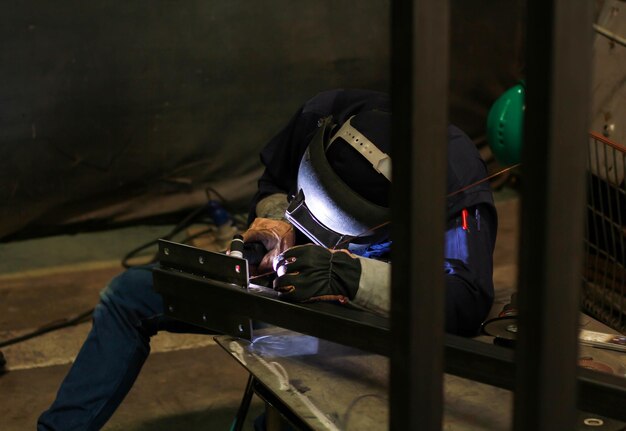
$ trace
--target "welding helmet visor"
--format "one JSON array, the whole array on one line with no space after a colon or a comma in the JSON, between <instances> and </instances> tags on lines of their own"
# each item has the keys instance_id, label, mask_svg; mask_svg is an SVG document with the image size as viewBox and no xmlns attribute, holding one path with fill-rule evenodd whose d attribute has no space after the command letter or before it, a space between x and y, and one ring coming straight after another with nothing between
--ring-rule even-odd
<instances>
[{"instance_id":1,"label":"welding helmet visor","mask_svg":"<svg viewBox=\"0 0 626 431\"><path fill-rule=\"evenodd\" d=\"M389 207L375 203L358 193L337 174L327 156L331 145L351 145L354 149L354 157L364 157L371 165L367 166L376 175L380 174L383 181L391 182L391 159L351 124L352 117L331 137L334 125L331 116L323 120L307 148L300 162L297 181L298 193L292 200L286 212L286 218L312 241L317 244L330 248L348 248L349 244L360 246L372 244L385 240L389 235L388 223L390 215ZM351 176L351 172L343 172L343 178L350 177L350 182L359 181Z\"/></svg>"}]
</instances>

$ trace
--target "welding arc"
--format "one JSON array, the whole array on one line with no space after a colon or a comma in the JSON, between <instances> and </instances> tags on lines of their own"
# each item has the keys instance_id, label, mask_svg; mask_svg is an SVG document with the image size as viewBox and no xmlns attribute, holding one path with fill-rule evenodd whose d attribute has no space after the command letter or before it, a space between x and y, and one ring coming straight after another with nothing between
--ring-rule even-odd
<instances>
[{"instance_id":1,"label":"welding arc","mask_svg":"<svg viewBox=\"0 0 626 431\"><path fill-rule=\"evenodd\" d=\"M446 198L452 197L476 186L488 181L513 169L521 166L521 163L517 163L501 170L480 180L468 185L448 194L447 194ZM372 227L354 237L351 237L336 244L332 249L333 250L340 246L352 241L357 238L359 238L368 233L373 232L391 223L387 221ZM252 280L274 274L276 271L271 271L266 273L255 276L250 277L249 280Z\"/></svg>"}]
</instances>

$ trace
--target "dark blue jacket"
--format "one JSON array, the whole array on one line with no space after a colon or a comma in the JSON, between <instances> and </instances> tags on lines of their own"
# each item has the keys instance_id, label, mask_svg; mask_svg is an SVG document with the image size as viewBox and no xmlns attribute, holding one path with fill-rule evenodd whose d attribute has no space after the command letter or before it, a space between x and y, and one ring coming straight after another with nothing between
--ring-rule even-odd
<instances>
[{"instance_id":1,"label":"dark blue jacket","mask_svg":"<svg viewBox=\"0 0 626 431\"><path fill-rule=\"evenodd\" d=\"M446 328L448 332L464 335L475 335L493 303L492 258L497 228L497 217L489 184L485 182L447 199L447 223L444 270L446 279ZM259 189L252 202L251 220L254 216L254 208L260 199L275 193L295 195L299 163L322 118L332 115L337 124L341 124L350 117L365 110L375 110L391 111L388 94L365 90L331 90L319 94L304 104L296 113L289 122L261 151L260 158L266 169L259 180ZM472 141L459 129L452 125L448 126L448 162L447 185L448 195L485 177L487 172L485 165Z\"/></svg>"}]
</instances>

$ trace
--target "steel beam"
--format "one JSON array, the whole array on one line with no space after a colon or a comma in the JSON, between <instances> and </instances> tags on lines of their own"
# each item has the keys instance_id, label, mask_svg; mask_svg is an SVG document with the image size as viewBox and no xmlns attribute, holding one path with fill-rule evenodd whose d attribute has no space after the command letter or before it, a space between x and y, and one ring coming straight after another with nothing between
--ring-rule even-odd
<instances>
[{"instance_id":1,"label":"steel beam","mask_svg":"<svg viewBox=\"0 0 626 431\"><path fill-rule=\"evenodd\" d=\"M389 346L389 324L387 319L363 311L341 307L328 303L289 303L279 299L275 291L257 286L251 286L252 293L248 290L170 268L158 267L153 270L155 289L163 296L166 314L174 318L215 331L237 337L251 339L250 329L250 320L260 321L346 345L388 356Z\"/></svg>"},{"instance_id":2,"label":"steel beam","mask_svg":"<svg viewBox=\"0 0 626 431\"><path fill-rule=\"evenodd\" d=\"M519 303L519 335L517 347L517 381L515 397L514 429L518 431L534 430L539 431L575 429L575 421L577 361L583 237L583 219L585 204L584 180L590 83L592 11L593 3L585 0L529 0L527 18L527 87L525 137L522 159L524 172L521 219Z\"/></svg>"},{"instance_id":3,"label":"steel beam","mask_svg":"<svg viewBox=\"0 0 626 431\"><path fill-rule=\"evenodd\" d=\"M442 425L443 380L444 298L445 291L442 267L446 185L446 165L449 28L448 0L398 0L392 2L392 81L391 86L393 121L393 149L392 232L393 246L391 324L391 346L390 397L390 429L440 430Z\"/></svg>"},{"instance_id":4,"label":"steel beam","mask_svg":"<svg viewBox=\"0 0 626 431\"><path fill-rule=\"evenodd\" d=\"M154 287L163 297L167 315L192 324L238 337L246 334L241 327L249 324L250 319L261 321L370 352L390 356L393 343L388 320L365 312L326 303L304 304L286 302L278 299L273 291L255 287L250 290L209 279L201 275L187 273L178 269L157 266L154 270ZM515 390L515 365L512 350L478 341L447 334L445 338L445 372L464 378L510 390ZM579 368L577 384L580 395L578 405L579 409L620 420L626 421L626 379Z\"/></svg>"}]
</instances>

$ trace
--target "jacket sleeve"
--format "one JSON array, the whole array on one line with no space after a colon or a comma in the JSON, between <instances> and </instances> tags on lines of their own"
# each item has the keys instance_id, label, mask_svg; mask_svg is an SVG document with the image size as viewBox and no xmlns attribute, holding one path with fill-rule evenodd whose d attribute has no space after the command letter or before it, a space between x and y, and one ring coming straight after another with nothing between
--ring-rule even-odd
<instances>
[{"instance_id":1,"label":"jacket sleeve","mask_svg":"<svg viewBox=\"0 0 626 431\"><path fill-rule=\"evenodd\" d=\"M271 195L278 194L290 195L296 193L297 177L300 161L312 137L318 128L320 119L330 114L332 110L333 104L339 90L334 90L321 93L312 98L300 107L281 131L269 141L260 153L260 159L265 168L263 173L258 182L258 190L252 200L248 222L252 222L256 215L256 208L259 201Z\"/></svg>"},{"instance_id":2,"label":"jacket sleeve","mask_svg":"<svg viewBox=\"0 0 626 431\"><path fill-rule=\"evenodd\" d=\"M258 182L258 190L251 202L249 224L256 216L256 205L263 199L271 195L293 193L296 186L299 163L309 141L306 137L315 131L317 126L318 116L314 113L303 114L302 106L279 133L270 140L260 153L260 159L265 168L263 173Z\"/></svg>"},{"instance_id":3,"label":"jacket sleeve","mask_svg":"<svg viewBox=\"0 0 626 431\"><path fill-rule=\"evenodd\" d=\"M448 221L445 237L445 255L444 268L446 283L446 332L460 335L472 336L477 334L481 324L486 317L493 303L494 292L492 275L493 269L493 256L497 227L497 216L494 208L486 203L465 209L468 217L464 218L461 212Z\"/></svg>"},{"instance_id":4,"label":"jacket sleeve","mask_svg":"<svg viewBox=\"0 0 626 431\"><path fill-rule=\"evenodd\" d=\"M466 225L463 221L463 214L460 213L448 221L445 236L445 249L444 272L446 289L445 302L445 318L446 332L460 335L471 336L476 335L493 302L492 260L497 222L495 211L490 205L483 204L467 209ZM353 303L370 311L387 316L390 309L390 264L372 259L360 257L361 271L358 290Z\"/></svg>"}]
</instances>

